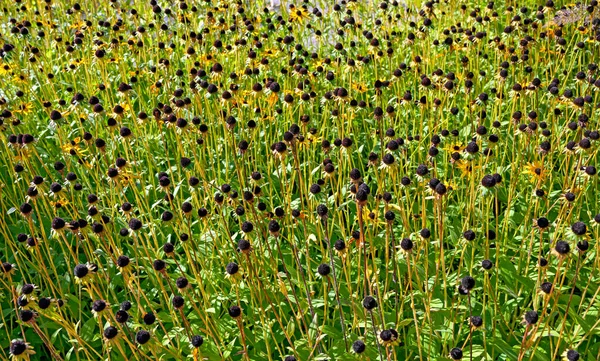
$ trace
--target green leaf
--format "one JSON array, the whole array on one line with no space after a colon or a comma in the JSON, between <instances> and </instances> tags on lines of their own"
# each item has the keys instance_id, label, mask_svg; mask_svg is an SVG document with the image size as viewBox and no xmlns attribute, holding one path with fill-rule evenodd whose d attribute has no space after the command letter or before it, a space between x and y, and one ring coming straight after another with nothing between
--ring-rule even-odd
<instances>
[{"instance_id":1,"label":"green leaf","mask_svg":"<svg viewBox=\"0 0 600 361\"><path fill-rule=\"evenodd\" d=\"M500 338L493 338L490 342L491 346L495 348L498 352L507 356L507 360L516 360L518 359L518 355L512 347L502 339Z\"/></svg>"},{"instance_id":2,"label":"green leaf","mask_svg":"<svg viewBox=\"0 0 600 361\"><path fill-rule=\"evenodd\" d=\"M84 324L82 328L80 333L81 337L84 341L88 341L88 342L92 340L94 335L94 331L97 324L97 322L95 318L89 318Z\"/></svg>"}]
</instances>

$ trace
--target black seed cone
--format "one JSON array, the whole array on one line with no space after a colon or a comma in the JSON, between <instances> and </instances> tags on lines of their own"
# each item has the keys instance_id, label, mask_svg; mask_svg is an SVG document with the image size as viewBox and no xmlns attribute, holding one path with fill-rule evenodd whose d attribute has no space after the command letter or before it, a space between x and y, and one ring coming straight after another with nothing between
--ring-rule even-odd
<instances>
[{"instance_id":1,"label":"black seed cone","mask_svg":"<svg viewBox=\"0 0 600 361\"><path fill-rule=\"evenodd\" d=\"M377 307L378 305L377 301L372 296L368 296L363 299L362 304L364 308L370 311Z\"/></svg>"},{"instance_id":2,"label":"black seed cone","mask_svg":"<svg viewBox=\"0 0 600 361\"><path fill-rule=\"evenodd\" d=\"M361 340L357 340L353 343L352 347L353 351L358 354L362 353L366 350L366 346L364 342Z\"/></svg>"},{"instance_id":3,"label":"black seed cone","mask_svg":"<svg viewBox=\"0 0 600 361\"><path fill-rule=\"evenodd\" d=\"M534 310L530 310L525 313L524 318L525 322L529 325L533 325L537 323L539 316L538 317L538 312Z\"/></svg>"},{"instance_id":4,"label":"black seed cone","mask_svg":"<svg viewBox=\"0 0 600 361\"><path fill-rule=\"evenodd\" d=\"M455 348L453 348L450 352L450 357L454 360L459 360L463 358L463 350L457 347Z\"/></svg>"},{"instance_id":5,"label":"black seed cone","mask_svg":"<svg viewBox=\"0 0 600 361\"><path fill-rule=\"evenodd\" d=\"M473 289L475 286L475 282L474 278L470 276L465 276L467 277L462 278L461 283L462 288L469 291Z\"/></svg>"},{"instance_id":6,"label":"black seed cone","mask_svg":"<svg viewBox=\"0 0 600 361\"><path fill-rule=\"evenodd\" d=\"M329 264L325 263L322 264L318 266L318 271L319 275L324 276L328 276L331 272L331 267Z\"/></svg>"},{"instance_id":7,"label":"black seed cone","mask_svg":"<svg viewBox=\"0 0 600 361\"><path fill-rule=\"evenodd\" d=\"M141 330L137 332L136 337L136 342L141 345L145 344L150 340L151 336L149 332L145 330Z\"/></svg>"},{"instance_id":8,"label":"black seed cone","mask_svg":"<svg viewBox=\"0 0 600 361\"><path fill-rule=\"evenodd\" d=\"M198 335L194 335L193 337L192 335L191 343L193 347L198 348L204 343L204 340L202 336Z\"/></svg>"}]
</instances>

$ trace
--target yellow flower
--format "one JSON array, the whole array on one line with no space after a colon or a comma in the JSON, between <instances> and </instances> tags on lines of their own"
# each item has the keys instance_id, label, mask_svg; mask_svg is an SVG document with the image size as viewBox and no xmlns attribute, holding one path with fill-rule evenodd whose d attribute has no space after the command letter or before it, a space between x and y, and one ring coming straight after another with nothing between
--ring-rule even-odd
<instances>
[{"instance_id":1,"label":"yellow flower","mask_svg":"<svg viewBox=\"0 0 600 361\"><path fill-rule=\"evenodd\" d=\"M13 161L16 163L18 162L22 162L30 158L30 152L25 148L21 148L18 153L18 154L13 157Z\"/></svg>"},{"instance_id":2,"label":"yellow flower","mask_svg":"<svg viewBox=\"0 0 600 361\"><path fill-rule=\"evenodd\" d=\"M186 16L182 14L179 14L178 16L179 22L184 23L189 23L189 18Z\"/></svg>"},{"instance_id":3,"label":"yellow flower","mask_svg":"<svg viewBox=\"0 0 600 361\"><path fill-rule=\"evenodd\" d=\"M50 202L54 209L55 208L57 210L64 207L69 204L69 201L66 199L62 197L61 197L56 201L52 201Z\"/></svg>"},{"instance_id":4,"label":"yellow flower","mask_svg":"<svg viewBox=\"0 0 600 361\"><path fill-rule=\"evenodd\" d=\"M61 148L65 153L76 156L82 156L85 154L85 150L81 148L80 141L81 143L81 141L80 137L78 137L73 140L61 146Z\"/></svg>"},{"instance_id":5,"label":"yellow flower","mask_svg":"<svg viewBox=\"0 0 600 361\"><path fill-rule=\"evenodd\" d=\"M355 10L357 9L359 5L358 2L352 1L347 4L347 8L354 11Z\"/></svg>"},{"instance_id":6,"label":"yellow flower","mask_svg":"<svg viewBox=\"0 0 600 361\"><path fill-rule=\"evenodd\" d=\"M154 94L158 94L160 92L160 88L156 86L156 83L150 86L150 91Z\"/></svg>"},{"instance_id":7,"label":"yellow flower","mask_svg":"<svg viewBox=\"0 0 600 361\"><path fill-rule=\"evenodd\" d=\"M540 182L545 178L546 174L546 172L542 163L538 161L534 162L531 162L526 164L522 173L529 176L532 182Z\"/></svg>"},{"instance_id":8,"label":"yellow flower","mask_svg":"<svg viewBox=\"0 0 600 361\"><path fill-rule=\"evenodd\" d=\"M10 65L8 64L3 63L1 59L0 62L0 75L3 75L9 72L11 69Z\"/></svg>"},{"instance_id":9,"label":"yellow flower","mask_svg":"<svg viewBox=\"0 0 600 361\"><path fill-rule=\"evenodd\" d=\"M456 142L446 146L443 148L446 152L450 153L461 152L465 149L465 147L462 143Z\"/></svg>"},{"instance_id":10,"label":"yellow flower","mask_svg":"<svg viewBox=\"0 0 600 361\"><path fill-rule=\"evenodd\" d=\"M272 107L279 99L278 95L275 93L271 93L267 99L267 102L270 107Z\"/></svg>"},{"instance_id":11,"label":"yellow flower","mask_svg":"<svg viewBox=\"0 0 600 361\"><path fill-rule=\"evenodd\" d=\"M361 83L354 83L352 86L353 89L360 93L363 93L367 91L368 89L368 88L365 84Z\"/></svg>"},{"instance_id":12,"label":"yellow flower","mask_svg":"<svg viewBox=\"0 0 600 361\"><path fill-rule=\"evenodd\" d=\"M78 67L87 63L87 61L83 59L76 59L71 62L71 65L73 65L77 67Z\"/></svg>"},{"instance_id":13,"label":"yellow flower","mask_svg":"<svg viewBox=\"0 0 600 361\"><path fill-rule=\"evenodd\" d=\"M365 224L370 225L376 226L378 225L385 226L386 222L379 216L379 212L376 210L369 210L368 208L364 207L363 208L363 219L365 223Z\"/></svg>"},{"instance_id":14,"label":"yellow flower","mask_svg":"<svg viewBox=\"0 0 600 361\"><path fill-rule=\"evenodd\" d=\"M480 166L476 166L472 165L469 161L460 160L456 162L455 163L456 167L460 169L462 176L467 177L471 177Z\"/></svg>"},{"instance_id":15,"label":"yellow flower","mask_svg":"<svg viewBox=\"0 0 600 361\"><path fill-rule=\"evenodd\" d=\"M32 346L27 342L20 340L15 339L11 341L10 351L10 355L12 360L29 360L31 355L34 355L35 353Z\"/></svg>"},{"instance_id":16,"label":"yellow flower","mask_svg":"<svg viewBox=\"0 0 600 361\"><path fill-rule=\"evenodd\" d=\"M379 333L378 336L378 341L383 345L387 347L388 346L396 346L400 344L399 336L397 332L395 330L391 329L389 330L385 330Z\"/></svg>"},{"instance_id":17,"label":"yellow flower","mask_svg":"<svg viewBox=\"0 0 600 361\"><path fill-rule=\"evenodd\" d=\"M279 50L276 48L268 48L270 49L266 49L263 54L266 57L274 57L278 55L279 54Z\"/></svg>"},{"instance_id":18,"label":"yellow flower","mask_svg":"<svg viewBox=\"0 0 600 361\"><path fill-rule=\"evenodd\" d=\"M3 271L4 272L0 273L0 276L4 277L8 277L7 278L12 275L16 272L16 265L14 264L10 264L9 263L10 267L5 266L7 265L2 265L3 267Z\"/></svg>"},{"instance_id":19,"label":"yellow flower","mask_svg":"<svg viewBox=\"0 0 600 361\"><path fill-rule=\"evenodd\" d=\"M78 21L76 22L75 22L69 26L69 29L79 29L86 24L82 21Z\"/></svg>"},{"instance_id":20,"label":"yellow flower","mask_svg":"<svg viewBox=\"0 0 600 361\"><path fill-rule=\"evenodd\" d=\"M324 68L328 66L327 65L325 61L325 59L320 59L315 61L315 67L319 67L319 66Z\"/></svg>"},{"instance_id":21,"label":"yellow flower","mask_svg":"<svg viewBox=\"0 0 600 361\"><path fill-rule=\"evenodd\" d=\"M80 158L79 160L78 158L78 163L82 165L84 167L88 169L92 169L92 165L89 161L84 158Z\"/></svg>"},{"instance_id":22,"label":"yellow flower","mask_svg":"<svg viewBox=\"0 0 600 361\"><path fill-rule=\"evenodd\" d=\"M119 173L119 179L120 181L123 185L132 184L135 182L135 179L142 178L138 175L133 173L129 169L125 168L121 168Z\"/></svg>"},{"instance_id":23,"label":"yellow flower","mask_svg":"<svg viewBox=\"0 0 600 361\"><path fill-rule=\"evenodd\" d=\"M123 114L128 114L130 110L130 107L128 103L123 103L125 104L116 104L118 105L123 109L120 115L115 113L113 114L115 117L119 117L125 115ZM115 106L116 108L116 105Z\"/></svg>"},{"instance_id":24,"label":"yellow flower","mask_svg":"<svg viewBox=\"0 0 600 361\"><path fill-rule=\"evenodd\" d=\"M22 85L27 83L29 79L30 78L26 75L21 73L17 74L15 74L14 78L13 76L13 81L18 84Z\"/></svg>"},{"instance_id":25,"label":"yellow flower","mask_svg":"<svg viewBox=\"0 0 600 361\"><path fill-rule=\"evenodd\" d=\"M292 5L290 7L289 17L289 21L293 23L296 22L302 22L307 19L308 19L310 15L307 9L303 7L296 7Z\"/></svg>"},{"instance_id":26,"label":"yellow flower","mask_svg":"<svg viewBox=\"0 0 600 361\"><path fill-rule=\"evenodd\" d=\"M13 110L13 113L18 114L26 115L32 112L32 104L30 103L25 103L25 102L17 106L17 108Z\"/></svg>"},{"instance_id":27,"label":"yellow flower","mask_svg":"<svg viewBox=\"0 0 600 361\"><path fill-rule=\"evenodd\" d=\"M306 138L304 138L308 140L308 142L313 143L321 144L323 137L313 134L309 132L306 136Z\"/></svg>"}]
</instances>

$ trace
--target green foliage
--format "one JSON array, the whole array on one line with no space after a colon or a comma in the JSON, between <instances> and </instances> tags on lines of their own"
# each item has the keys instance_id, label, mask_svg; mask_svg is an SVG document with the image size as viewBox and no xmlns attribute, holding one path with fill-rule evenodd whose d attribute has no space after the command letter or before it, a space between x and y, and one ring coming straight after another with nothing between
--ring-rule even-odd
<instances>
[{"instance_id":1,"label":"green foliage","mask_svg":"<svg viewBox=\"0 0 600 361\"><path fill-rule=\"evenodd\" d=\"M446 1L417 3L309 0L295 4L257 1L69 1L7 1L0 10L0 262L0 359L35 360L349 360L595 360L600 352L598 249L598 118L600 111L598 68L600 14L597 5L521 2ZM371 295L378 305L369 310L362 301Z\"/></svg>"}]
</instances>

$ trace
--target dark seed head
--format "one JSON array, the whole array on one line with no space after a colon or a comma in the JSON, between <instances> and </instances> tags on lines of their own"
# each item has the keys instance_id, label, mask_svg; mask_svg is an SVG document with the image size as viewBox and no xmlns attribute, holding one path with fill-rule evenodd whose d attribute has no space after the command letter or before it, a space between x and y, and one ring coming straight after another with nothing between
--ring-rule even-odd
<instances>
[{"instance_id":1,"label":"dark seed head","mask_svg":"<svg viewBox=\"0 0 600 361\"><path fill-rule=\"evenodd\" d=\"M482 317L478 316L471 316L470 318L470 322L472 326L476 327L480 327L483 325L483 321Z\"/></svg>"},{"instance_id":2,"label":"dark seed head","mask_svg":"<svg viewBox=\"0 0 600 361\"><path fill-rule=\"evenodd\" d=\"M143 320L146 325L151 325L156 321L156 317L153 313L149 312L150 313L146 313L143 317Z\"/></svg>"},{"instance_id":3,"label":"dark seed head","mask_svg":"<svg viewBox=\"0 0 600 361\"><path fill-rule=\"evenodd\" d=\"M179 309L183 307L185 302L183 297L178 295L173 297L172 303L174 307L174 308Z\"/></svg>"},{"instance_id":4,"label":"dark seed head","mask_svg":"<svg viewBox=\"0 0 600 361\"><path fill-rule=\"evenodd\" d=\"M125 256L126 255L122 255L118 257L117 262L118 267L122 267L121 268L128 266L130 264L130 260L129 257Z\"/></svg>"},{"instance_id":5,"label":"dark seed head","mask_svg":"<svg viewBox=\"0 0 600 361\"><path fill-rule=\"evenodd\" d=\"M570 251L570 246L567 242L563 241L558 241L555 246L555 251L560 255L565 255L569 253Z\"/></svg>"},{"instance_id":6,"label":"dark seed head","mask_svg":"<svg viewBox=\"0 0 600 361\"><path fill-rule=\"evenodd\" d=\"M108 326L104 331L104 337L109 340L114 338L116 337L118 333L118 329L116 327L112 326Z\"/></svg>"},{"instance_id":7,"label":"dark seed head","mask_svg":"<svg viewBox=\"0 0 600 361\"><path fill-rule=\"evenodd\" d=\"M131 309L132 305L130 301L126 300L127 301L123 301L120 306L120 310L129 311L127 310Z\"/></svg>"},{"instance_id":8,"label":"dark seed head","mask_svg":"<svg viewBox=\"0 0 600 361\"><path fill-rule=\"evenodd\" d=\"M413 242L408 238L403 238L400 244L402 250L407 251L407 252L412 250L413 248Z\"/></svg>"},{"instance_id":9,"label":"dark seed head","mask_svg":"<svg viewBox=\"0 0 600 361\"><path fill-rule=\"evenodd\" d=\"M44 297L45 298L40 298L38 301L38 305L41 310L44 310L48 308L51 304L51 300L50 298Z\"/></svg>"},{"instance_id":10,"label":"dark seed head","mask_svg":"<svg viewBox=\"0 0 600 361\"><path fill-rule=\"evenodd\" d=\"M34 319L35 315L33 311L25 309L27 310L24 310L20 311L20 313L19 317L21 321L26 323L31 321Z\"/></svg>"},{"instance_id":11,"label":"dark seed head","mask_svg":"<svg viewBox=\"0 0 600 361\"><path fill-rule=\"evenodd\" d=\"M372 310L378 306L378 304L374 297L370 296L366 296L363 300L362 303L363 307L367 310Z\"/></svg>"},{"instance_id":12,"label":"dark seed head","mask_svg":"<svg viewBox=\"0 0 600 361\"><path fill-rule=\"evenodd\" d=\"M358 354L362 353L365 351L366 347L365 343L361 340L357 340L353 343L352 347L353 351Z\"/></svg>"},{"instance_id":13,"label":"dark seed head","mask_svg":"<svg viewBox=\"0 0 600 361\"><path fill-rule=\"evenodd\" d=\"M120 310L115 313L115 318L118 323L125 323L128 321L129 317L129 315L127 311L123 310Z\"/></svg>"},{"instance_id":14,"label":"dark seed head","mask_svg":"<svg viewBox=\"0 0 600 361\"><path fill-rule=\"evenodd\" d=\"M580 358L580 354L576 351L571 349L566 352L566 359L569 361L578 361Z\"/></svg>"},{"instance_id":15,"label":"dark seed head","mask_svg":"<svg viewBox=\"0 0 600 361\"><path fill-rule=\"evenodd\" d=\"M587 228L584 222L575 222L571 227L573 233L579 236L585 235L586 231L587 233Z\"/></svg>"},{"instance_id":16,"label":"dark seed head","mask_svg":"<svg viewBox=\"0 0 600 361\"><path fill-rule=\"evenodd\" d=\"M487 260L483 260L481 264L482 266L485 270L490 270L493 266L493 264L490 260L486 259Z\"/></svg>"},{"instance_id":17,"label":"dark seed head","mask_svg":"<svg viewBox=\"0 0 600 361\"><path fill-rule=\"evenodd\" d=\"M359 170L355 168L350 171L350 177L353 181L357 181L360 180L361 176L361 174Z\"/></svg>"},{"instance_id":18,"label":"dark seed head","mask_svg":"<svg viewBox=\"0 0 600 361\"><path fill-rule=\"evenodd\" d=\"M240 317L242 313L242 311L240 307L235 305L233 306L231 306L228 310L230 317L235 318Z\"/></svg>"},{"instance_id":19,"label":"dark seed head","mask_svg":"<svg viewBox=\"0 0 600 361\"><path fill-rule=\"evenodd\" d=\"M189 202L183 202L181 206L181 209L184 214L189 214L191 211L192 213L193 208L192 204Z\"/></svg>"},{"instance_id":20,"label":"dark seed head","mask_svg":"<svg viewBox=\"0 0 600 361\"><path fill-rule=\"evenodd\" d=\"M475 239L476 235L474 231L472 230L468 230L464 232L463 231L463 236L466 240L471 241L473 241Z\"/></svg>"},{"instance_id":21,"label":"dark seed head","mask_svg":"<svg viewBox=\"0 0 600 361\"><path fill-rule=\"evenodd\" d=\"M166 254L170 254L174 252L174 245L172 243L168 242L163 245L163 250L165 253Z\"/></svg>"},{"instance_id":22,"label":"dark seed head","mask_svg":"<svg viewBox=\"0 0 600 361\"><path fill-rule=\"evenodd\" d=\"M10 351L11 355L16 356L18 356L24 354L27 350L27 345L24 341L18 340L13 340L10 345Z\"/></svg>"},{"instance_id":23,"label":"dark seed head","mask_svg":"<svg viewBox=\"0 0 600 361\"><path fill-rule=\"evenodd\" d=\"M312 184L309 190L313 194L317 194L321 192L321 188L320 185L316 184Z\"/></svg>"},{"instance_id":24,"label":"dark seed head","mask_svg":"<svg viewBox=\"0 0 600 361\"><path fill-rule=\"evenodd\" d=\"M524 319L527 325L533 325L537 323L539 316L538 317L538 312L534 310L529 310L531 311L527 311L524 316Z\"/></svg>"},{"instance_id":25,"label":"dark seed head","mask_svg":"<svg viewBox=\"0 0 600 361\"><path fill-rule=\"evenodd\" d=\"M145 330L139 330L136 335L136 342L141 345L145 344L150 340L151 336L149 332Z\"/></svg>"},{"instance_id":26,"label":"dark seed head","mask_svg":"<svg viewBox=\"0 0 600 361\"><path fill-rule=\"evenodd\" d=\"M440 183L436 185L435 190L436 193L441 196L447 193L447 188L444 184L440 182Z\"/></svg>"},{"instance_id":27,"label":"dark seed head","mask_svg":"<svg viewBox=\"0 0 600 361\"><path fill-rule=\"evenodd\" d=\"M62 218L56 217L52 220L52 224L51 225L53 230L59 230L63 229L66 225L66 223Z\"/></svg>"},{"instance_id":28,"label":"dark seed head","mask_svg":"<svg viewBox=\"0 0 600 361\"><path fill-rule=\"evenodd\" d=\"M62 189L62 187L59 183L53 182L50 186L50 190L54 193L59 193Z\"/></svg>"},{"instance_id":29,"label":"dark seed head","mask_svg":"<svg viewBox=\"0 0 600 361\"><path fill-rule=\"evenodd\" d=\"M586 240L582 240L577 243L577 247L580 252L584 252L588 250L589 248L589 242Z\"/></svg>"},{"instance_id":30,"label":"dark seed head","mask_svg":"<svg viewBox=\"0 0 600 361\"><path fill-rule=\"evenodd\" d=\"M273 234L277 234L280 230L281 227L280 226L278 222L274 220L271 220L269 223L268 228L270 233L271 232Z\"/></svg>"},{"instance_id":31,"label":"dark seed head","mask_svg":"<svg viewBox=\"0 0 600 361\"><path fill-rule=\"evenodd\" d=\"M380 335L381 340L385 342L391 341L393 336L392 332L389 330L383 330L382 332L381 330L379 337Z\"/></svg>"},{"instance_id":32,"label":"dark seed head","mask_svg":"<svg viewBox=\"0 0 600 361\"><path fill-rule=\"evenodd\" d=\"M392 201L392 197L391 193L387 192L384 192L382 196L382 199L387 203L391 202Z\"/></svg>"},{"instance_id":33,"label":"dark seed head","mask_svg":"<svg viewBox=\"0 0 600 361\"><path fill-rule=\"evenodd\" d=\"M153 266L154 270L158 271L162 271L164 270L166 265L164 261L162 260L156 260L153 262Z\"/></svg>"},{"instance_id":34,"label":"dark seed head","mask_svg":"<svg viewBox=\"0 0 600 361\"><path fill-rule=\"evenodd\" d=\"M475 286L475 281L473 277L469 276L465 276L461 281L461 285L464 289L469 291L473 289Z\"/></svg>"},{"instance_id":35,"label":"dark seed head","mask_svg":"<svg viewBox=\"0 0 600 361\"><path fill-rule=\"evenodd\" d=\"M161 216L161 220L164 222L167 222L172 220L174 216L172 212L168 211L164 211Z\"/></svg>"},{"instance_id":36,"label":"dark seed head","mask_svg":"<svg viewBox=\"0 0 600 361\"><path fill-rule=\"evenodd\" d=\"M23 215L27 215L31 213L33 211L33 207L28 203L23 203L20 207L20 211Z\"/></svg>"},{"instance_id":37,"label":"dark seed head","mask_svg":"<svg viewBox=\"0 0 600 361\"><path fill-rule=\"evenodd\" d=\"M549 282L545 282L540 285L540 288L544 293L549 294L552 292L553 288L553 284Z\"/></svg>"},{"instance_id":38,"label":"dark seed head","mask_svg":"<svg viewBox=\"0 0 600 361\"><path fill-rule=\"evenodd\" d=\"M18 306L23 308L29 305L29 300L26 296L22 295L17 298L17 304Z\"/></svg>"},{"instance_id":39,"label":"dark seed head","mask_svg":"<svg viewBox=\"0 0 600 361\"><path fill-rule=\"evenodd\" d=\"M12 264L7 262L3 262L2 265L2 270L6 273L8 273L12 271L13 270L13 266Z\"/></svg>"},{"instance_id":40,"label":"dark seed head","mask_svg":"<svg viewBox=\"0 0 600 361\"><path fill-rule=\"evenodd\" d=\"M390 222L394 221L395 217L395 213L392 211L387 211L384 216L387 221Z\"/></svg>"},{"instance_id":41,"label":"dark seed head","mask_svg":"<svg viewBox=\"0 0 600 361\"><path fill-rule=\"evenodd\" d=\"M52 110L50 114L50 119L54 121L60 120L62 117L61 113L60 112L56 110Z\"/></svg>"},{"instance_id":42,"label":"dark seed head","mask_svg":"<svg viewBox=\"0 0 600 361\"><path fill-rule=\"evenodd\" d=\"M202 336L198 335L194 335L191 339L191 343L193 347L198 348L202 345L204 341Z\"/></svg>"},{"instance_id":43,"label":"dark seed head","mask_svg":"<svg viewBox=\"0 0 600 361\"><path fill-rule=\"evenodd\" d=\"M326 217L328 213L328 208L323 204L321 204L317 206L317 213L321 218Z\"/></svg>"},{"instance_id":44,"label":"dark seed head","mask_svg":"<svg viewBox=\"0 0 600 361\"><path fill-rule=\"evenodd\" d=\"M97 300L93 302L92 306L92 310L96 312L101 312L105 310L107 306L106 302L103 300Z\"/></svg>"},{"instance_id":45,"label":"dark seed head","mask_svg":"<svg viewBox=\"0 0 600 361\"><path fill-rule=\"evenodd\" d=\"M82 278L86 276L89 272L89 270L87 266L83 264L78 264L74 269L74 273L76 277L81 279Z\"/></svg>"},{"instance_id":46,"label":"dark seed head","mask_svg":"<svg viewBox=\"0 0 600 361\"><path fill-rule=\"evenodd\" d=\"M323 276L327 276L329 275L331 271L331 267L329 264L325 263L322 264L318 266L318 271L319 275Z\"/></svg>"},{"instance_id":47,"label":"dark seed head","mask_svg":"<svg viewBox=\"0 0 600 361\"><path fill-rule=\"evenodd\" d=\"M542 228L547 228L549 226L549 222L547 218L543 217L541 217L537 219L537 223L536 221L538 227L544 229Z\"/></svg>"},{"instance_id":48,"label":"dark seed head","mask_svg":"<svg viewBox=\"0 0 600 361\"><path fill-rule=\"evenodd\" d=\"M492 175L485 175L482 179L481 183L484 187L489 188L491 188L495 186L496 185L496 181Z\"/></svg>"},{"instance_id":49,"label":"dark seed head","mask_svg":"<svg viewBox=\"0 0 600 361\"><path fill-rule=\"evenodd\" d=\"M466 151L470 154L475 154L479 151L479 147L477 143L475 142L469 142L466 147Z\"/></svg>"},{"instance_id":50,"label":"dark seed head","mask_svg":"<svg viewBox=\"0 0 600 361\"><path fill-rule=\"evenodd\" d=\"M416 172L419 176L423 176L427 175L429 171L426 165L421 164L421 165L418 166Z\"/></svg>"},{"instance_id":51,"label":"dark seed head","mask_svg":"<svg viewBox=\"0 0 600 361\"><path fill-rule=\"evenodd\" d=\"M461 348L455 347L450 352L450 357L454 360L459 360L463 358L463 352Z\"/></svg>"},{"instance_id":52,"label":"dark seed head","mask_svg":"<svg viewBox=\"0 0 600 361\"><path fill-rule=\"evenodd\" d=\"M237 263L233 262L229 262L231 263L227 264L226 269L227 274L231 275L235 275L239 271L239 267Z\"/></svg>"},{"instance_id":53,"label":"dark seed head","mask_svg":"<svg viewBox=\"0 0 600 361\"><path fill-rule=\"evenodd\" d=\"M238 241L238 250L243 252L251 250L250 249L251 245L249 241L244 239L242 239Z\"/></svg>"},{"instance_id":54,"label":"dark seed head","mask_svg":"<svg viewBox=\"0 0 600 361\"><path fill-rule=\"evenodd\" d=\"M142 228L142 223L139 219L133 218L129 220L129 228L134 231L136 231Z\"/></svg>"}]
</instances>

